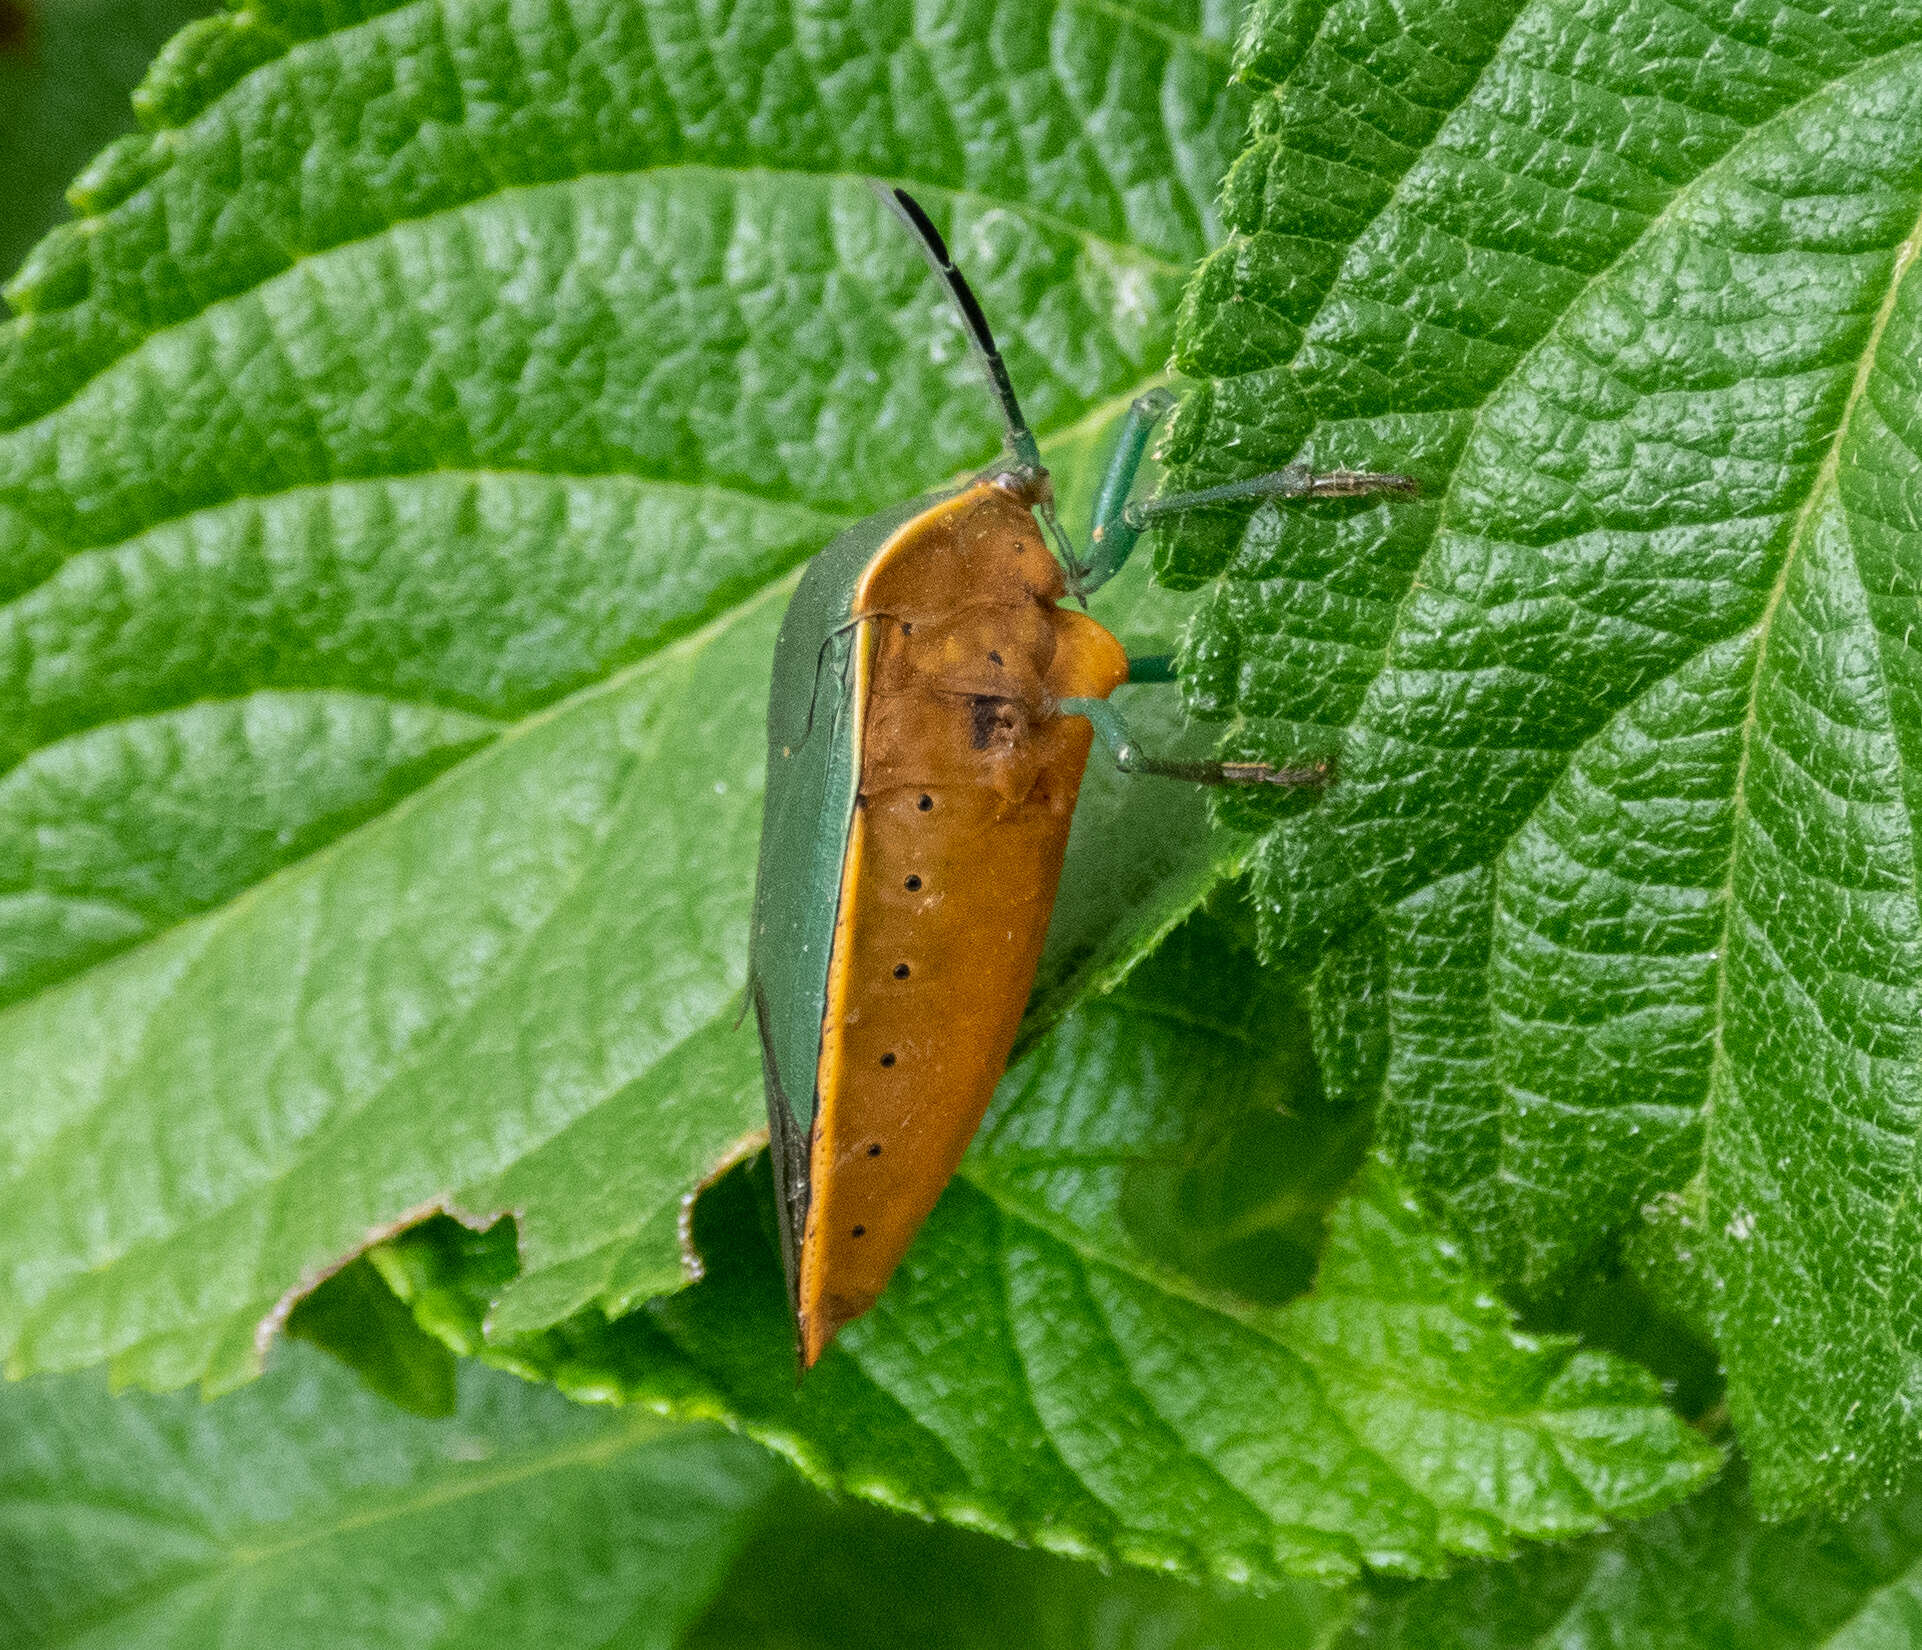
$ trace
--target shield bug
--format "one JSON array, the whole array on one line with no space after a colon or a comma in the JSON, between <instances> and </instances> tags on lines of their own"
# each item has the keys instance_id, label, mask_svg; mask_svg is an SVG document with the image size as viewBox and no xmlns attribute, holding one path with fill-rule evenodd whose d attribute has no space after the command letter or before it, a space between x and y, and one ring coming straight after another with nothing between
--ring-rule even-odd
<instances>
[{"instance_id":1,"label":"shield bug","mask_svg":"<svg viewBox=\"0 0 1922 1650\"><path fill-rule=\"evenodd\" d=\"M957 1166L1002 1076L1042 952L1082 774L1097 736L1123 771L1215 784L1318 785L1326 770L1156 759L1137 746L1107 697L1125 681L1172 681L1167 660L1132 660L1101 624L1059 602L1093 592L1118 572L1151 519L1229 500L1413 491L1406 476L1288 468L1239 483L1135 504L1128 497L1154 427L1174 403L1163 390L1135 402L1098 495L1089 553L1078 557L1055 520L1050 480L978 301L922 208L902 190L882 191L948 289L1001 407L1008 444L1004 459L963 486L883 511L840 534L806 569L778 633L769 711L767 788L752 925L749 989L760 1036L783 1261L803 1369L877 1298Z\"/></svg>"}]
</instances>

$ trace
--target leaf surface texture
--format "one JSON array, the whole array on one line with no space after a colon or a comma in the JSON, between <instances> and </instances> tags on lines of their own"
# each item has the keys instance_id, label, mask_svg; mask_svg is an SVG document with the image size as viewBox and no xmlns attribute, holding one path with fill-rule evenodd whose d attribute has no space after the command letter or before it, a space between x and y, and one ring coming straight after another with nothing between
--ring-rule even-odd
<instances>
[{"instance_id":1,"label":"leaf surface texture","mask_svg":"<svg viewBox=\"0 0 1922 1650\"><path fill-rule=\"evenodd\" d=\"M1922 316L1922 15L1912 7L1527 4L1264 6L1242 46L1264 93L1224 196L1233 234L1195 281L1177 356L1211 381L1176 436L1186 484L1305 459L1419 473L1421 501L1365 508L1216 513L1163 544L1167 575L1212 586L1186 658L1195 702L1256 749L1334 749L1342 778L1322 810L1272 825L1255 857L1271 951L1328 957L1329 1015L1355 1028L1353 1078L1380 1101L1385 1146L1503 1281L1549 1295L1661 1198L1687 1194L1689 1267L1730 1373L1730 1400L1765 1503L1777 1508L1890 1480L1903 1461L1916 1388L1917 903L1915 862L1918 321Z\"/></svg>"}]
</instances>

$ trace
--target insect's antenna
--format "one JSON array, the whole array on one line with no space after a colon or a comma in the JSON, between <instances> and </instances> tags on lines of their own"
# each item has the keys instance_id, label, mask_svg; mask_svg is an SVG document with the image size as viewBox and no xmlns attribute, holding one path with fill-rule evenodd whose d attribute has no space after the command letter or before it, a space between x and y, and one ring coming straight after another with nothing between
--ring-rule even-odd
<instances>
[{"instance_id":1,"label":"insect's antenna","mask_svg":"<svg viewBox=\"0 0 1922 1650\"><path fill-rule=\"evenodd\" d=\"M931 267L947 286L1001 407L1012 457L1023 469L1039 474L1043 469L1038 444L1021 411L1008 371L975 294L953 261L944 240L919 203L903 189L875 183L878 192L913 233Z\"/></svg>"}]
</instances>

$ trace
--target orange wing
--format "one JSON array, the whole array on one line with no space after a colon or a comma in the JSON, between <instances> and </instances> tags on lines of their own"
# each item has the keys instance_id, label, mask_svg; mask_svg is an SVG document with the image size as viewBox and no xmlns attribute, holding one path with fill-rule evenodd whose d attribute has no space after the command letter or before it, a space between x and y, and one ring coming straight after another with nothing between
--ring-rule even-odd
<instances>
[{"instance_id":1,"label":"orange wing","mask_svg":"<svg viewBox=\"0 0 1922 1650\"><path fill-rule=\"evenodd\" d=\"M839 1328L871 1307L958 1165L1004 1071L1043 947L1092 732L1086 720L1056 714L1061 697L1104 697L1127 678L1126 654L1094 620L1056 607L1064 582L1025 505L992 482L983 482L915 519L875 558L855 595L862 626L855 695L866 707L860 785L831 952L799 1286L803 1361L811 1367Z\"/></svg>"}]
</instances>

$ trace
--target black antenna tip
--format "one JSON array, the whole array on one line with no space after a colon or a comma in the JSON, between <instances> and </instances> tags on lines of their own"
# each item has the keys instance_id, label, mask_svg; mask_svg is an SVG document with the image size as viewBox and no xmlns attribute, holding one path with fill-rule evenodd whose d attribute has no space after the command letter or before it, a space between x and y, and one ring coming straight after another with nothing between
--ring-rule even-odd
<instances>
[{"instance_id":1,"label":"black antenna tip","mask_svg":"<svg viewBox=\"0 0 1922 1650\"><path fill-rule=\"evenodd\" d=\"M943 237L920 203L902 187L894 186L885 190L894 206L935 253L941 265L953 268L953 259Z\"/></svg>"},{"instance_id":2,"label":"black antenna tip","mask_svg":"<svg viewBox=\"0 0 1922 1650\"><path fill-rule=\"evenodd\" d=\"M929 264L948 289L1002 412L1011 454L1022 471L1037 477L1045 474L1038 445L1021 411L1012 383L977 297L954 262L945 241L922 206L905 189L869 179L871 185L912 232Z\"/></svg>"}]
</instances>

